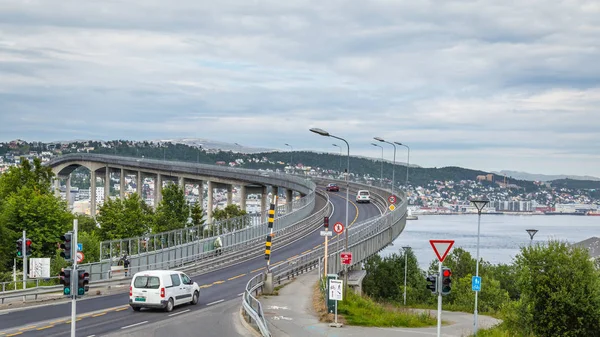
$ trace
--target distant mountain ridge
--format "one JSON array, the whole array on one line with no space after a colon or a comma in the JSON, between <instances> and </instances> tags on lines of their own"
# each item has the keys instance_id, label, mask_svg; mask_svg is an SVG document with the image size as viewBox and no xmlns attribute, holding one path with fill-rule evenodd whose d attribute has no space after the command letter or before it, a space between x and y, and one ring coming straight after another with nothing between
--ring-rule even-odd
<instances>
[{"instance_id":1,"label":"distant mountain ridge","mask_svg":"<svg viewBox=\"0 0 600 337\"><path fill-rule=\"evenodd\" d=\"M567 179L579 180L600 181L600 178L592 176L563 175L552 175L538 174L516 171L506 170L502 170L498 172L491 172L500 175L505 175L508 177L512 177L516 179L534 181L544 181L544 182L556 180Z\"/></svg>"}]
</instances>

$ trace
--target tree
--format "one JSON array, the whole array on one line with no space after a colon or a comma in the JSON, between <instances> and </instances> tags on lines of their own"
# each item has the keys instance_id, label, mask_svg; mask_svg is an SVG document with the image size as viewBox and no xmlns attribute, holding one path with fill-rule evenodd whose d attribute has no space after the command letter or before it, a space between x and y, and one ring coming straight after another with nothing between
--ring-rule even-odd
<instances>
[{"instance_id":1,"label":"tree","mask_svg":"<svg viewBox=\"0 0 600 337\"><path fill-rule=\"evenodd\" d=\"M102 241L109 240L121 239L145 235L149 230L149 225L152 221L152 214L149 208L137 193L133 193L123 200L119 199L107 199L100 209L97 219L100 224L99 236Z\"/></svg>"},{"instance_id":2,"label":"tree","mask_svg":"<svg viewBox=\"0 0 600 337\"><path fill-rule=\"evenodd\" d=\"M600 274L590 259L587 249L580 247L573 247L564 242L556 241L551 241L546 244L541 244L522 248L520 254L516 256L515 261L517 272L517 284L521 295L520 300L513 305L517 313L507 317L508 324L514 328L525 333L532 333L539 336L595 336L600 330Z\"/></svg>"},{"instance_id":3,"label":"tree","mask_svg":"<svg viewBox=\"0 0 600 337\"><path fill-rule=\"evenodd\" d=\"M363 281L363 285L366 293L376 299L387 301L403 301L404 274L405 258L404 254L406 254L408 267L407 272L407 303L420 303L429 299L427 293L425 283L425 279L418 265L418 261L411 249L405 253L401 251L400 254L395 253L384 258L376 255L366 261L365 268L367 275Z\"/></svg>"},{"instance_id":4,"label":"tree","mask_svg":"<svg viewBox=\"0 0 600 337\"><path fill-rule=\"evenodd\" d=\"M205 223L204 212L203 208L201 206L200 202L197 202L192 205L190 210L191 216L191 225L194 226L201 226Z\"/></svg>"},{"instance_id":5,"label":"tree","mask_svg":"<svg viewBox=\"0 0 600 337\"><path fill-rule=\"evenodd\" d=\"M153 233L158 233L186 227L188 220L190 209L189 205L185 199L185 192L178 184L170 184L162 189L162 199L157 208L153 229Z\"/></svg>"},{"instance_id":6,"label":"tree","mask_svg":"<svg viewBox=\"0 0 600 337\"><path fill-rule=\"evenodd\" d=\"M244 228L247 226L247 221L243 216L247 215L247 212L241 209L238 205L231 204L222 209L216 208L213 212L213 219L216 221L231 220L222 225L221 232L226 231L231 231Z\"/></svg>"},{"instance_id":7,"label":"tree","mask_svg":"<svg viewBox=\"0 0 600 337\"><path fill-rule=\"evenodd\" d=\"M92 233L97 231L98 229L95 219L87 215L83 214L80 214L75 217L78 219L78 232L81 233L83 232L88 233Z\"/></svg>"},{"instance_id":8,"label":"tree","mask_svg":"<svg viewBox=\"0 0 600 337\"><path fill-rule=\"evenodd\" d=\"M32 240L32 251L33 257L49 257L54 255L59 241L59 236L71 227L73 216L67 209L65 202L58 199L51 194L40 193L39 190L29 186L24 186L17 191L6 198L4 203L0 212L0 223L4 223L9 224L14 235L12 239L15 240L19 237L22 230L27 230L27 237Z\"/></svg>"},{"instance_id":9,"label":"tree","mask_svg":"<svg viewBox=\"0 0 600 337\"><path fill-rule=\"evenodd\" d=\"M52 180L54 176L50 167L44 167L39 158L35 158L32 163L26 159L22 159L19 166L10 167L8 171L0 176L0 208L9 195L15 193L21 188L27 187L37 191L40 194L52 194L50 189Z\"/></svg>"}]
</instances>

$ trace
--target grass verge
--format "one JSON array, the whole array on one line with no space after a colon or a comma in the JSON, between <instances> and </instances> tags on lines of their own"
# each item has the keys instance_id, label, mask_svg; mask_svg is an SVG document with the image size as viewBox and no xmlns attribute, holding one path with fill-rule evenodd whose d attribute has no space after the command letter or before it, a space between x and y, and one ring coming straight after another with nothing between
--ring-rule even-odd
<instances>
[{"instance_id":1,"label":"grass verge","mask_svg":"<svg viewBox=\"0 0 600 337\"><path fill-rule=\"evenodd\" d=\"M436 317L431 316L428 311L418 312L396 306L377 303L369 298L360 296L348 290L346 299L338 303L338 314L342 314L347 322L347 324L372 327L421 327L434 326L438 323Z\"/></svg>"},{"instance_id":2,"label":"grass verge","mask_svg":"<svg viewBox=\"0 0 600 337\"><path fill-rule=\"evenodd\" d=\"M420 327L435 326L437 322L436 317L431 316L428 311L420 312L416 312L391 305L377 303L368 298L360 296L351 291L347 291L347 297L342 301L338 302L338 322L347 325L353 325L373 327ZM327 313L327 308L318 281L313 288L313 296L312 298L313 308L320 322L325 322L329 323L334 321L334 314Z\"/></svg>"}]
</instances>

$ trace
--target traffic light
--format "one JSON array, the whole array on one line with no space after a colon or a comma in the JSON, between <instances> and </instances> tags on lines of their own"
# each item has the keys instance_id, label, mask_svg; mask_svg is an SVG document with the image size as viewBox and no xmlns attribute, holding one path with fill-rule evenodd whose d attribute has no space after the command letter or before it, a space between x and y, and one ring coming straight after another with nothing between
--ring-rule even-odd
<instances>
[{"instance_id":1,"label":"traffic light","mask_svg":"<svg viewBox=\"0 0 600 337\"><path fill-rule=\"evenodd\" d=\"M26 256L30 256L32 254L31 249L32 240L28 239L27 238L25 242L26 244Z\"/></svg>"},{"instance_id":2,"label":"traffic light","mask_svg":"<svg viewBox=\"0 0 600 337\"><path fill-rule=\"evenodd\" d=\"M23 249L23 241L21 238L16 241L16 255L18 258L22 258L23 256L22 247Z\"/></svg>"},{"instance_id":3,"label":"traffic light","mask_svg":"<svg viewBox=\"0 0 600 337\"><path fill-rule=\"evenodd\" d=\"M72 234L73 233L69 232L61 236L60 238L63 242L60 246L60 248L64 250L60 254L60 256L64 258L64 259L68 261L72 260L72 248L71 246Z\"/></svg>"},{"instance_id":4,"label":"traffic light","mask_svg":"<svg viewBox=\"0 0 600 337\"><path fill-rule=\"evenodd\" d=\"M441 289L442 295L446 295L450 294L451 290L451 277L452 273L450 269L448 268L443 268L442 271L442 282Z\"/></svg>"},{"instance_id":5,"label":"traffic light","mask_svg":"<svg viewBox=\"0 0 600 337\"><path fill-rule=\"evenodd\" d=\"M427 289L428 289L434 294L438 293L437 292L437 275L429 275L426 280L427 282Z\"/></svg>"},{"instance_id":6,"label":"traffic light","mask_svg":"<svg viewBox=\"0 0 600 337\"><path fill-rule=\"evenodd\" d=\"M77 271L78 273L78 279L77 277L78 286L77 295L81 296L86 294L84 293L89 291L89 285L88 287L89 281L89 273L82 269Z\"/></svg>"},{"instance_id":7,"label":"traffic light","mask_svg":"<svg viewBox=\"0 0 600 337\"><path fill-rule=\"evenodd\" d=\"M330 217L326 216L324 218L324 228L327 229L328 229L329 225L329 218Z\"/></svg>"},{"instance_id":8,"label":"traffic light","mask_svg":"<svg viewBox=\"0 0 600 337\"><path fill-rule=\"evenodd\" d=\"M63 269L59 274L60 284L64 285L63 292L64 295L71 295L71 269Z\"/></svg>"}]
</instances>

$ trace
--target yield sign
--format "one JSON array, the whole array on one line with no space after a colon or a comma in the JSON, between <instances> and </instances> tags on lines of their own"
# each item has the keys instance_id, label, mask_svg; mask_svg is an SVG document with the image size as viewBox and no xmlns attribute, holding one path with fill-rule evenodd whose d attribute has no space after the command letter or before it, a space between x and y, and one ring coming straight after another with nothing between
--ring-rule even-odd
<instances>
[{"instance_id":1,"label":"yield sign","mask_svg":"<svg viewBox=\"0 0 600 337\"><path fill-rule=\"evenodd\" d=\"M430 243L439 261L442 262L446 259L445 258L449 252L454 243L454 240L430 240Z\"/></svg>"}]
</instances>

